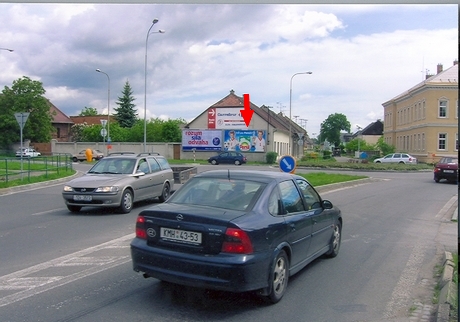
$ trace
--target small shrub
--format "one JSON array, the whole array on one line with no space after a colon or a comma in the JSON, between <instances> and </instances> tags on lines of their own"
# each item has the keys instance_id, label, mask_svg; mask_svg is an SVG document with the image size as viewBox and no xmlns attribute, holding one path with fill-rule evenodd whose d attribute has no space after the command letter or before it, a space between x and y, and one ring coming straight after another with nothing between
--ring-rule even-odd
<instances>
[{"instance_id":1,"label":"small shrub","mask_svg":"<svg viewBox=\"0 0 460 322\"><path fill-rule=\"evenodd\" d=\"M276 160L278 155L276 152L270 151L271 152L267 152L266 157L266 161L268 164L272 164L275 163Z\"/></svg>"}]
</instances>

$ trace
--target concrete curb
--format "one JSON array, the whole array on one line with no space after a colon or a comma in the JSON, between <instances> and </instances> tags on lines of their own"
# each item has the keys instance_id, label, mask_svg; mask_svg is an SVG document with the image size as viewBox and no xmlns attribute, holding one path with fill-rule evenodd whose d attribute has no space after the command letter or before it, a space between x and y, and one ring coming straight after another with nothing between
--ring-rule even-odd
<instances>
[{"instance_id":1,"label":"concrete curb","mask_svg":"<svg viewBox=\"0 0 460 322\"><path fill-rule=\"evenodd\" d=\"M440 278L439 283L441 290L439 295L436 319L437 322L450 322L450 314L451 308L457 304L456 301L458 301L458 285L453 281L454 273L454 268L455 264L453 258L452 252L445 251L443 261L443 272ZM458 207L455 207L452 216L452 221L458 221Z\"/></svg>"}]
</instances>

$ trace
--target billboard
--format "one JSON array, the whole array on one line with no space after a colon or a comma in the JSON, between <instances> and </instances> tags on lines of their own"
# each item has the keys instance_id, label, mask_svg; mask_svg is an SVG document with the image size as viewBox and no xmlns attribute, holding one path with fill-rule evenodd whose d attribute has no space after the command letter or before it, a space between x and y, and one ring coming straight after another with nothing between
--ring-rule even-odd
<instances>
[{"instance_id":1,"label":"billboard","mask_svg":"<svg viewBox=\"0 0 460 322\"><path fill-rule=\"evenodd\" d=\"M236 129L247 128L246 124L240 112L243 107L237 107L233 108L210 108L208 111L208 129Z\"/></svg>"},{"instance_id":2,"label":"billboard","mask_svg":"<svg viewBox=\"0 0 460 322\"><path fill-rule=\"evenodd\" d=\"M182 151L191 151L194 149L197 151L222 151L222 131L218 130L196 130L184 129L182 132Z\"/></svg>"},{"instance_id":3,"label":"billboard","mask_svg":"<svg viewBox=\"0 0 460 322\"><path fill-rule=\"evenodd\" d=\"M254 152L266 152L266 131L260 130L224 130L224 139L223 141L224 151Z\"/></svg>"}]
</instances>

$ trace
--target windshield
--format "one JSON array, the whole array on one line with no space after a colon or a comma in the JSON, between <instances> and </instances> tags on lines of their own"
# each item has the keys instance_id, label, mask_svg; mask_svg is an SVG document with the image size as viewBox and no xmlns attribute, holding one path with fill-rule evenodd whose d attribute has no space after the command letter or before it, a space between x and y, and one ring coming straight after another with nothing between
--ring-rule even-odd
<instances>
[{"instance_id":1,"label":"windshield","mask_svg":"<svg viewBox=\"0 0 460 322\"><path fill-rule=\"evenodd\" d=\"M88 172L94 174L132 174L134 169L135 163L135 159L130 159L116 158L106 159L104 158L94 165Z\"/></svg>"},{"instance_id":2,"label":"windshield","mask_svg":"<svg viewBox=\"0 0 460 322\"><path fill-rule=\"evenodd\" d=\"M245 180L234 180L210 178L192 178L168 200L168 203L211 206L225 209L246 211L250 205L252 206L260 193L265 187L264 183Z\"/></svg>"}]
</instances>

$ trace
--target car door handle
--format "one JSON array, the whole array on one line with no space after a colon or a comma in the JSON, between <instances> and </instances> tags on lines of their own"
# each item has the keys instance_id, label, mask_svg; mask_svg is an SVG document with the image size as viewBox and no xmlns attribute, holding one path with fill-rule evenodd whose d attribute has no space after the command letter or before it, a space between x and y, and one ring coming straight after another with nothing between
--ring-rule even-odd
<instances>
[{"instance_id":1,"label":"car door handle","mask_svg":"<svg viewBox=\"0 0 460 322\"><path fill-rule=\"evenodd\" d=\"M295 224L290 224L291 231L295 231L296 229L295 228Z\"/></svg>"}]
</instances>

